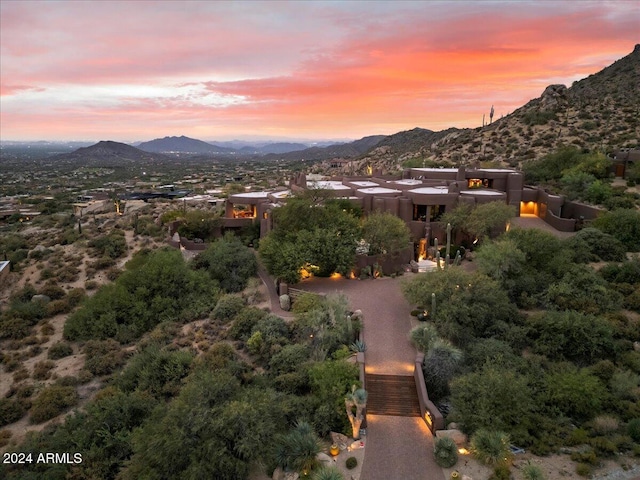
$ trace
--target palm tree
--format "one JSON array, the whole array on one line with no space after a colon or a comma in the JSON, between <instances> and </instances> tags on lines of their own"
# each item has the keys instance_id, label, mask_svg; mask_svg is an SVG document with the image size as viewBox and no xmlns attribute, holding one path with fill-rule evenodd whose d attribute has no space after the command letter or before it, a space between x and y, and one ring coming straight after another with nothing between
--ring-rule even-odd
<instances>
[{"instance_id":1,"label":"palm tree","mask_svg":"<svg viewBox=\"0 0 640 480\"><path fill-rule=\"evenodd\" d=\"M356 389L355 384L350 392L345 397L345 403L346 411L352 427L352 435L354 440L359 438L360 428L364 418L363 411L366 406L367 398L367 392L363 389ZM353 412L355 407L355 413Z\"/></svg>"}]
</instances>

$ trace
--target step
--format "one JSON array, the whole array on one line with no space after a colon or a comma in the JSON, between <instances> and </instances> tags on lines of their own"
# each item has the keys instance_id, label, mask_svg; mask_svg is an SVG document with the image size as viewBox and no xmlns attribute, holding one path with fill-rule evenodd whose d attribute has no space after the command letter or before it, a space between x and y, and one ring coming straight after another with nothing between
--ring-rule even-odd
<instances>
[{"instance_id":1,"label":"step","mask_svg":"<svg viewBox=\"0 0 640 480\"><path fill-rule=\"evenodd\" d=\"M420 416L420 409L414 377L406 375L382 375L366 374L365 379L368 394L367 407L367 413L378 415L407 416Z\"/></svg>"}]
</instances>

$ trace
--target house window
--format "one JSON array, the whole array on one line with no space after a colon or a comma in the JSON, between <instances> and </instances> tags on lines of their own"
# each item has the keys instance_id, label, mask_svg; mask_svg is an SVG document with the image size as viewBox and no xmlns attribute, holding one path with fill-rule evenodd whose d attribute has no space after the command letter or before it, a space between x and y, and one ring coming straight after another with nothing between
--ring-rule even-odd
<instances>
[{"instance_id":1,"label":"house window","mask_svg":"<svg viewBox=\"0 0 640 480\"><path fill-rule=\"evenodd\" d=\"M430 220L431 222L435 222L439 221L441 217L445 212L445 206L443 205L433 205L435 206L431 206L430 216Z\"/></svg>"},{"instance_id":2,"label":"house window","mask_svg":"<svg viewBox=\"0 0 640 480\"><path fill-rule=\"evenodd\" d=\"M414 221L426 221L427 207L426 205L414 205L413 218Z\"/></svg>"},{"instance_id":3,"label":"house window","mask_svg":"<svg viewBox=\"0 0 640 480\"><path fill-rule=\"evenodd\" d=\"M471 178L473 179L468 179L468 188L472 189L475 188L492 188L493 186L493 179L489 179Z\"/></svg>"}]
</instances>

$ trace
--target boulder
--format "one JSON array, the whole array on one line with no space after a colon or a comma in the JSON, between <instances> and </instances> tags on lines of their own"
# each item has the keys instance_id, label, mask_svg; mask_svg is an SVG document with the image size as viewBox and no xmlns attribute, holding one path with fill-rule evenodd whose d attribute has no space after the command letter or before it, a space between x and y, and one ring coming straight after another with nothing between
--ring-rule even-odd
<instances>
[{"instance_id":1,"label":"boulder","mask_svg":"<svg viewBox=\"0 0 640 480\"><path fill-rule=\"evenodd\" d=\"M335 432L330 432L332 443L336 444L339 448L341 450L342 450L346 449L349 444L351 443L351 439L349 438L345 435Z\"/></svg>"},{"instance_id":2,"label":"boulder","mask_svg":"<svg viewBox=\"0 0 640 480\"><path fill-rule=\"evenodd\" d=\"M291 307L291 300L289 295L281 295L279 298L280 308L285 311L289 311Z\"/></svg>"},{"instance_id":3,"label":"boulder","mask_svg":"<svg viewBox=\"0 0 640 480\"><path fill-rule=\"evenodd\" d=\"M456 445L460 446L461 445L465 445L467 442L467 437L464 433L459 430L455 429L449 429L447 430L439 430L435 433L437 438L442 438L446 437L450 438L454 441Z\"/></svg>"},{"instance_id":4,"label":"boulder","mask_svg":"<svg viewBox=\"0 0 640 480\"><path fill-rule=\"evenodd\" d=\"M329 466L333 465L333 459L328 455L325 453L321 452L316 455L316 459L321 466Z\"/></svg>"},{"instance_id":5,"label":"boulder","mask_svg":"<svg viewBox=\"0 0 640 480\"><path fill-rule=\"evenodd\" d=\"M32 302L37 302L48 303L52 300L51 299L49 296L45 295L37 294L38 295L34 295L31 299Z\"/></svg>"}]
</instances>

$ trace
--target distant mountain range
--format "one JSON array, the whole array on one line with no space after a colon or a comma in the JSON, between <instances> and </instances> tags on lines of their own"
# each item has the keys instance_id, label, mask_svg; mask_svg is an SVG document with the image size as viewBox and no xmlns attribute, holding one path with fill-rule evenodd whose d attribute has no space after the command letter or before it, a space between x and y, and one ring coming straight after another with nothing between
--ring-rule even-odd
<instances>
[{"instance_id":1,"label":"distant mountain range","mask_svg":"<svg viewBox=\"0 0 640 480\"><path fill-rule=\"evenodd\" d=\"M81 161L85 166L106 167L104 168L116 167L120 167L128 165L141 165L159 163L171 161L171 158L163 154L147 152L123 143L112 141L101 141L93 145L80 148L72 152L56 155L52 158L59 161Z\"/></svg>"},{"instance_id":2,"label":"distant mountain range","mask_svg":"<svg viewBox=\"0 0 640 480\"><path fill-rule=\"evenodd\" d=\"M214 143L210 143L184 136L168 136L163 138L137 144L136 147L144 151L150 152L172 154L196 154L200 155L204 154L217 155L254 155L279 154L307 149L309 145L301 143L279 142L260 144L248 144L244 142L221 142L224 146Z\"/></svg>"}]
</instances>

